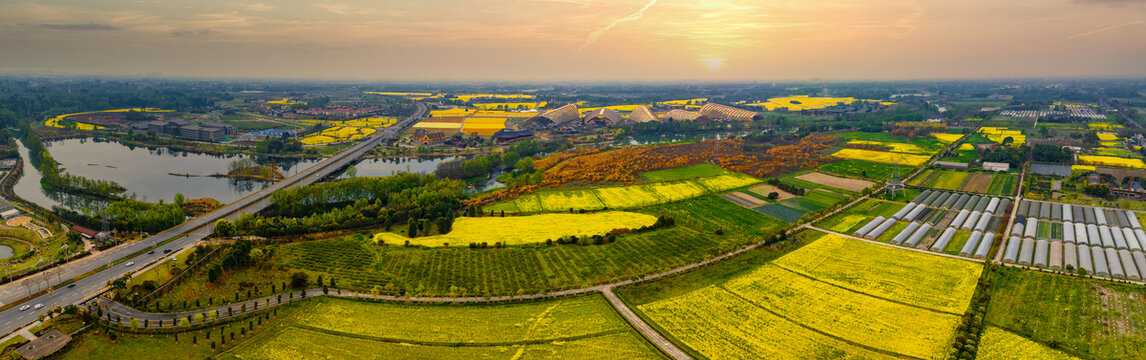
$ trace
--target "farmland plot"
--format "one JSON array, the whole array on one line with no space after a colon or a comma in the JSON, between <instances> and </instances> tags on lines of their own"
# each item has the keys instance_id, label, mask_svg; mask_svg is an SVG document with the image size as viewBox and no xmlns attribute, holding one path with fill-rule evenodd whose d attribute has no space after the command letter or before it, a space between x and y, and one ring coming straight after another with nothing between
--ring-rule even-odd
<instances>
[{"instance_id":1,"label":"farmland plot","mask_svg":"<svg viewBox=\"0 0 1146 360\"><path fill-rule=\"evenodd\" d=\"M825 185L829 187L837 188L857 192L861 191L874 185L873 183L868 181L844 178L824 174L817 172L813 172L796 176L797 179L808 181Z\"/></svg>"},{"instance_id":2,"label":"farmland plot","mask_svg":"<svg viewBox=\"0 0 1146 360\"><path fill-rule=\"evenodd\" d=\"M402 245L408 240L410 244L425 246L441 246L445 243L461 246L469 243L500 242L504 245L514 245L530 243L543 242L547 239L555 239L565 236L601 235L616 229L635 229L645 226L650 226L656 222L656 218L650 215L630 212L609 211L585 214L572 214L564 213L501 217L461 217L456 220L452 230L449 234L409 238L398 234L386 233L379 234L390 234L388 243L392 245Z\"/></svg>"},{"instance_id":3,"label":"farmland plot","mask_svg":"<svg viewBox=\"0 0 1146 360\"><path fill-rule=\"evenodd\" d=\"M1000 359L1015 360L1077 360L1077 358L1050 348L1044 345L1027 339L1003 329L993 326L988 326L983 332L977 357L986 360Z\"/></svg>"}]
</instances>

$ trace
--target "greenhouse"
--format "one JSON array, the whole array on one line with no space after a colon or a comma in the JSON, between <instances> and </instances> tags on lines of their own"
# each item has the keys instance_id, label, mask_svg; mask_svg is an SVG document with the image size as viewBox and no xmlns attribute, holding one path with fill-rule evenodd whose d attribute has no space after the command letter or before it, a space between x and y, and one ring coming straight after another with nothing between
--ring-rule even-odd
<instances>
[{"instance_id":1,"label":"greenhouse","mask_svg":"<svg viewBox=\"0 0 1146 360\"><path fill-rule=\"evenodd\" d=\"M1077 249L1078 259L1078 268L1086 270L1089 273L1094 273L1094 268L1092 260L1091 255L1090 247L1086 245L1078 245Z\"/></svg>"},{"instance_id":2,"label":"greenhouse","mask_svg":"<svg viewBox=\"0 0 1146 360\"><path fill-rule=\"evenodd\" d=\"M924 211L928 208L923 205L918 205L903 218L900 220L907 221L912 221L920 215Z\"/></svg>"},{"instance_id":3,"label":"greenhouse","mask_svg":"<svg viewBox=\"0 0 1146 360\"><path fill-rule=\"evenodd\" d=\"M912 247L917 246L920 242L927 234L931 230L932 226L931 224L923 224L906 240L905 244Z\"/></svg>"},{"instance_id":4,"label":"greenhouse","mask_svg":"<svg viewBox=\"0 0 1146 360\"><path fill-rule=\"evenodd\" d=\"M981 232L973 231L967 241L964 245L959 254L964 256L968 256L972 255L975 251L977 247L979 242L983 237Z\"/></svg>"},{"instance_id":5,"label":"greenhouse","mask_svg":"<svg viewBox=\"0 0 1146 360\"><path fill-rule=\"evenodd\" d=\"M1000 202L1000 198L991 198L985 210L986 212L995 213L996 213Z\"/></svg>"},{"instance_id":6,"label":"greenhouse","mask_svg":"<svg viewBox=\"0 0 1146 360\"><path fill-rule=\"evenodd\" d=\"M1062 212L1063 212L1063 221L1072 222L1074 221L1072 206L1068 204L1064 204Z\"/></svg>"},{"instance_id":7,"label":"greenhouse","mask_svg":"<svg viewBox=\"0 0 1146 360\"><path fill-rule=\"evenodd\" d=\"M977 223L974 228L975 230L982 231L986 231L992 217L990 213L985 212L981 214L981 215Z\"/></svg>"},{"instance_id":8,"label":"greenhouse","mask_svg":"<svg viewBox=\"0 0 1146 360\"><path fill-rule=\"evenodd\" d=\"M1134 232L1135 236L1142 247L1145 252L1146 250L1146 232L1142 229L1135 229ZM1146 276L1146 274L1143 275Z\"/></svg>"},{"instance_id":9,"label":"greenhouse","mask_svg":"<svg viewBox=\"0 0 1146 360\"><path fill-rule=\"evenodd\" d=\"M1051 209L1057 206L1057 204L1049 203L1043 203L1040 208L1039 215L1039 219L1046 220L1052 220Z\"/></svg>"},{"instance_id":10,"label":"greenhouse","mask_svg":"<svg viewBox=\"0 0 1146 360\"><path fill-rule=\"evenodd\" d=\"M1051 213L1049 219L1055 221L1063 221L1062 207L1058 204L1050 204Z\"/></svg>"},{"instance_id":11,"label":"greenhouse","mask_svg":"<svg viewBox=\"0 0 1146 360\"><path fill-rule=\"evenodd\" d=\"M967 210L960 210L956 216L949 225L951 227L957 228L961 226L963 222L965 222L971 213Z\"/></svg>"},{"instance_id":12,"label":"greenhouse","mask_svg":"<svg viewBox=\"0 0 1146 360\"><path fill-rule=\"evenodd\" d=\"M955 203L952 207L952 209L963 209L970 198L970 195L966 194L962 194Z\"/></svg>"},{"instance_id":13,"label":"greenhouse","mask_svg":"<svg viewBox=\"0 0 1146 360\"><path fill-rule=\"evenodd\" d=\"M985 258L987 257L994 240L995 236L995 232L986 232L980 241L974 256L978 258Z\"/></svg>"},{"instance_id":14,"label":"greenhouse","mask_svg":"<svg viewBox=\"0 0 1146 360\"><path fill-rule=\"evenodd\" d=\"M973 210L977 204L981 197L977 195L973 195L970 200L965 204L964 209Z\"/></svg>"},{"instance_id":15,"label":"greenhouse","mask_svg":"<svg viewBox=\"0 0 1146 360\"><path fill-rule=\"evenodd\" d=\"M1110 230L1107 226L1103 225L1099 225L1097 228L1101 241L1101 246L1106 247L1114 247L1114 242Z\"/></svg>"},{"instance_id":16,"label":"greenhouse","mask_svg":"<svg viewBox=\"0 0 1146 360\"><path fill-rule=\"evenodd\" d=\"M1062 269L1063 251L1063 242L1055 241L1050 244L1050 249L1048 262L1047 266L1053 269Z\"/></svg>"},{"instance_id":17,"label":"greenhouse","mask_svg":"<svg viewBox=\"0 0 1146 360\"><path fill-rule=\"evenodd\" d=\"M1005 249L1003 261L1008 262L1014 263L1017 259L1020 248L1021 241L1019 237L1015 236L1011 236L1008 241Z\"/></svg>"},{"instance_id":18,"label":"greenhouse","mask_svg":"<svg viewBox=\"0 0 1146 360\"><path fill-rule=\"evenodd\" d=\"M1087 227L1081 223L1074 223L1075 230L1074 231L1076 239L1075 243L1080 244L1089 244Z\"/></svg>"},{"instance_id":19,"label":"greenhouse","mask_svg":"<svg viewBox=\"0 0 1146 360\"><path fill-rule=\"evenodd\" d=\"M1105 212L1103 209L1099 208L1094 208L1095 212L1096 224L1101 225L1109 225L1108 221L1106 217Z\"/></svg>"},{"instance_id":20,"label":"greenhouse","mask_svg":"<svg viewBox=\"0 0 1146 360\"><path fill-rule=\"evenodd\" d=\"M1128 245L1123 233L1122 228L1115 227L1110 229L1111 233L1114 243L1114 247L1117 249L1128 249Z\"/></svg>"},{"instance_id":21,"label":"greenhouse","mask_svg":"<svg viewBox=\"0 0 1146 360\"><path fill-rule=\"evenodd\" d=\"M1047 240L1038 240L1035 247L1034 258L1032 264L1036 266L1045 267L1047 266L1047 260L1049 249L1049 244Z\"/></svg>"},{"instance_id":22,"label":"greenhouse","mask_svg":"<svg viewBox=\"0 0 1146 360\"><path fill-rule=\"evenodd\" d=\"M1141 225L1139 221L1139 220L1134 212L1130 210L1126 210L1125 212L1127 216L1132 228L1137 229L1142 229Z\"/></svg>"},{"instance_id":23,"label":"greenhouse","mask_svg":"<svg viewBox=\"0 0 1146 360\"><path fill-rule=\"evenodd\" d=\"M883 223L867 234L863 237L874 240L880 237L880 236L894 225L896 224L896 219L886 219Z\"/></svg>"},{"instance_id":24,"label":"greenhouse","mask_svg":"<svg viewBox=\"0 0 1146 360\"><path fill-rule=\"evenodd\" d=\"M1099 247L1091 247L1090 250L1092 258L1093 264L1094 269L1093 274L1103 276L1110 276L1110 274L1107 262L1103 248Z\"/></svg>"},{"instance_id":25,"label":"greenhouse","mask_svg":"<svg viewBox=\"0 0 1146 360\"><path fill-rule=\"evenodd\" d=\"M1038 220L1032 217L1028 217L1027 222L1024 228L1024 238L1032 238L1032 239L1036 236L1038 227Z\"/></svg>"},{"instance_id":26,"label":"greenhouse","mask_svg":"<svg viewBox=\"0 0 1146 360\"><path fill-rule=\"evenodd\" d=\"M1023 216L1026 214L1030 205L1030 201L1028 200L1022 200L1018 205L1015 211L1016 215Z\"/></svg>"},{"instance_id":27,"label":"greenhouse","mask_svg":"<svg viewBox=\"0 0 1146 360\"><path fill-rule=\"evenodd\" d=\"M954 193L953 192L949 198L942 204L942 207L950 209L955 209L955 204L958 200L960 198L960 194Z\"/></svg>"},{"instance_id":28,"label":"greenhouse","mask_svg":"<svg viewBox=\"0 0 1146 360\"><path fill-rule=\"evenodd\" d=\"M1119 223L1119 226L1128 228L1133 226L1132 225L1124 211L1114 211L1114 213Z\"/></svg>"},{"instance_id":29,"label":"greenhouse","mask_svg":"<svg viewBox=\"0 0 1146 360\"><path fill-rule=\"evenodd\" d=\"M891 243L897 244L901 244L917 230L921 225L917 222L912 222L906 226L903 230L893 237Z\"/></svg>"},{"instance_id":30,"label":"greenhouse","mask_svg":"<svg viewBox=\"0 0 1146 360\"><path fill-rule=\"evenodd\" d=\"M1068 221L1063 223L1063 241L1069 243L1076 243L1075 234L1075 229L1074 224Z\"/></svg>"},{"instance_id":31,"label":"greenhouse","mask_svg":"<svg viewBox=\"0 0 1146 360\"><path fill-rule=\"evenodd\" d=\"M1001 199L999 204L995 211L998 213L1005 213L1010 203L1009 199L1002 198L1004 199Z\"/></svg>"},{"instance_id":32,"label":"greenhouse","mask_svg":"<svg viewBox=\"0 0 1146 360\"><path fill-rule=\"evenodd\" d=\"M911 201L911 203L920 203L929 196L930 196L933 191L931 190L924 190Z\"/></svg>"},{"instance_id":33,"label":"greenhouse","mask_svg":"<svg viewBox=\"0 0 1146 360\"><path fill-rule=\"evenodd\" d=\"M1023 222L1021 222L1021 216L1020 218L1016 218L1014 223L1012 226L1012 230L1010 234L1011 235L1019 236L1023 235L1025 226Z\"/></svg>"},{"instance_id":34,"label":"greenhouse","mask_svg":"<svg viewBox=\"0 0 1146 360\"><path fill-rule=\"evenodd\" d=\"M946 192L942 192L930 205L929 203L930 206L940 208L945 203L948 198L952 196L953 193Z\"/></svg>"},{"instance_id":35,"label":"greenhouse","mask_svg":"<svg viewBox=\"0 0 1146 360\"><path fill-rule=\"evenodd\" d=\"M985 212L989 204L990 204L991 198L985 196L981 198L975 206L974 210L982 212Z\"/></svg>"},{"instance_id":36,"label":"greenhouse","mask_svg":"<svg viewBox=\"0 0 1146 360\"><path fill-rule=\"evenodd\" d=\"M942 192L934 192L921 202L921 204L928 206L932 206L932 205L937 198L943 194Z\"/></svg>"},{"instance_id":37,"label":"greenhouse","mask_svg":"<svg viewBox=\"0 0 1146 360\"><path fill-rule=\"evenodd\" d=\"M970 230L974 227L978 220L981 215L982 214L976 211L972 211L968 217L965 221L960 227L965 230Z\"/></svg>"},{"instance_id":38,"label":"greenhouse","mask_svg":"<svg viewBox=\"0 0 1146 360\"><path fill-rule=\"evenodd\" d=\"M1142 277L1142 276L1146 276L1146 255L1140 252L1134 252L1131 254L1137 269L1138 274Z\"/></svg>"},{"instance_id":39,"label":"greenhouse","mask_svg":"<svg viewBox=\"0 0 1146 360\"><path fill-rule=\"evenodd\" d=\"M873 230L886 219L882 216L878 216L872 220L868 223L852 234L855 236L860 237L864 237L864 235Z\"/></svg>"},{"instance_id":40,"label":"greenhouse","mask_svg":"<svg viewBox=\"0 0 1146 360\"><path fill-rule=\"evenodd\" d=\"M1119 250L1118 253L1124 273L1124 277L1135 280L1142 280L1141 274L1138 270L1132 255L1130 251L1126 250Z\"/></svg>"},{"instance_id":41,"label":"greenhouse","mask_svg":"<svg viewBox=\"0 0 1146 360\"><path fill-rule=\"evenodd\" d=\"M913 210L918 205L915 202L909 203L900 209L890 217L893 219L901 219Z\"/></svg>"},{"instance_id":42,"label":"greenhouse","mask_svg":"<svg viewBox=\"0 0 1146 360\"><path fill-rule=\"evenodd\" d=\"M1118 278L1125 278L1125 273L1123 270L1122 264L1119 256L1117 250L1109 248L1104 249L1108 263L1108 267L1110 276Z\"/></svg>"},{"instance_id":43,"label":"greenhouse","mask_svg":"<svg viewBox=\"0 0 1146 360\"><path fill-rule=\"evenodd\" d=\"M1023 241L1018 260L1018 264L1030 265L1034 256L1036 243L1034 239L1029 238L1025 238Z\"/></svg>"},{"instance_id":44,"label":"greenhouse","mask_svg":"<svg viewBox=\"0 0 1146 360\"><path fill-rule=\"evenodd\" d=\"M1094 208L1090 207L1082 207L1084 215L1085 223L1089 225L1094 224L1095 224L1095 215Z\"/></svg>"},{"instance_id":45,"label":"greenhouse","mask_svg":"<svg viewBox=\"0 0 1146 360\"><path fill-rule=\"evenodd\" d=\"M1068 269L1073 270L1078 268L1078 256L1076 246L1075 244L1065 243L1067 244L1063 244L1063 269Z\"/></svg>"},{"instance_id":46,"label":"greenhouse","mask_svg":"<svg viewBox=\"0 0 1146 360\"><path fill-rule=\"evenodd\" d=\"M1037 218L1039 214L1040 210L1041 204L1040 202L1031 202L1030 206L1027 211L1025 215L1029 218Z\"/></svg>"},{"instance_id":47,"label":"greenhouse","mask_svg":"<svg viewBox=\"0 0 1146 360\"><path fill-rule=\"evenodd\" d=\"M933 245L931 248L932 251L943 251L947 246L950 241L956 233L956 229L948 227Z\"/></svg>"},{"instance_id":48,"label":"greenhouse","mask_svg":"<svg viewBox=\"0 0 1146 360\"><path fill-rule=\"evenodd\" d=\"M1094 246L1102 246L1102 240L1099 233L1098 227L1092 224L1089 224L1086 226L1088 239L1089 241L1089 245Z\"/></svg>"}]
</instances>

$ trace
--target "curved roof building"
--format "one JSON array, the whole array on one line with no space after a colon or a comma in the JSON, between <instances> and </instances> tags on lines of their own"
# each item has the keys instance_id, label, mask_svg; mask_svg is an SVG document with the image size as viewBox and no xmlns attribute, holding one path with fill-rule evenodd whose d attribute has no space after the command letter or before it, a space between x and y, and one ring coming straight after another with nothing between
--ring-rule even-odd
<instances>
[{"instance_id":1,"label":"curved roof building","mask_svg":"<svg viewBox=\"0 0 1146 360\"><path fill-rule=\"evenodd\" d=\"M652 110L647 106L642 105L633 110L630 114L628 118L630 122L640 123L660 120Z\"/></svg>"},{"instance_id":2,"label":"curved roof building","mask_svg":"<svg viewBox=\"0 0 1146 360\"><path fill-rule=\"evenodd\" d=\"M759 120L762 116L755 112L713 103L708 103L700 108L700 114L714 120L728 120L748 122Z\"/></svg>"},{"instance_id":3,"label":"curved roof building","mask_svg":"<svg viewBox=\"0 0 1146 360\"><path fill-rule=\"evenodd\" d=\"M664 115L664 119L676 121L691 121L695 120L701 116L701 114L696 112L681 110L672 110Z\"/></svg>"},{"instance_id":4,"label":"curved roof building","mask_svg":"<svg viewBox=\"0 0 1146 360\"><path fill-rule=\"evenodd\" d=\"M569 104L556 109L548 111L538 116L538 118L546 119L554 124L561 124L573 121L580 121L581 117L577 107L573 104Z\"/></svg>"},{"instance_id":5,"label":"curved roof building","mask_svg":"<svg viewBox=\"0 0 1146 360\"><path fill-rule=\"evenodd\" d=\"M585 115L584 120L584 124L595 124L607 126L619 125L624 123L625 121L621 114L614 110L610 109L598 109L590 112Z\"/></svg>"}]
</instances>

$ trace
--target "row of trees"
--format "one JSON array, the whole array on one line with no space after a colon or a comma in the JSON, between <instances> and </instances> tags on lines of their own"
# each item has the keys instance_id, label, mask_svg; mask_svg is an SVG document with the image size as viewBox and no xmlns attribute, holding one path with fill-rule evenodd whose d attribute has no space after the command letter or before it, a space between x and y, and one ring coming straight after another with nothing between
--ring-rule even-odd
<instances>
[{"instance_id":1,"label":"row of trees","mask_svg":"<svg viewBox=\"0 0 1146 360\"><path fill-rule=\"evenodd\" d=\"M186 219L185 213L179 204L173 203L150 203L127 199L114 201L103 209L85 209L77 211L57 206L51 209L63 218L95 229L103 229L105 224L109 229L123 231L141 231L156 233L180 224Z\"/></svg>"}]
</instances>

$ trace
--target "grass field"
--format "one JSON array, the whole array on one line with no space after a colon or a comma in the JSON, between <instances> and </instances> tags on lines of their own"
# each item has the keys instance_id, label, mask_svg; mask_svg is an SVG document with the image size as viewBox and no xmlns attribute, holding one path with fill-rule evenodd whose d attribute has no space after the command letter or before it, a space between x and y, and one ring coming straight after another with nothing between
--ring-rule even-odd
<instances>
[{"instance_id":1,"label":"grass field","mask_svg":"<svg viewBox=\"0 0 1146 360\"><path fill-rule=\"evenodd\" d=\"M1146 359L1146 297L1138 286L1097 281L1087 279L1008 268L999 268L993 280L990 305L985 319L987 323L1042 343L1056 342L1064 350L1083 358L1106 359Z\"/></svg>"},{"instance_id":2,"label":"grass field","mask_svg":"<svg viewBox=\"0 0 1146 360\"><path fill-rule=\"evenodd\" d=\"M484 211L504 211L513 213L566 212L573 210L627 209L688 199L710 193L720 192L760 183L759 179L737 173L725 173L717 176L702 177L682 181L653 183L638 185L601 187L588 189L545 191L525 195L513 200L485 206ZM685 170L675 169L671 172L654 174L653 178L668 178L688 176L701 173L712 173L711 169L700 168Z\"/></svg>"},{"instance_id":3,"label":"grass field","mask_svg":"<svg viewBox=\"0 0 1146 360\"><path fill-rule=\"evenodd\" d=\"M974 173L936 169L929 169L907 182L912 185L944 190L952 190L1000 195L1013 195L1017 180L1017 175L1002 173Z\"/></svg>"},{"instance_id":4,"label":"grass field","mask_svg":"<svg viewBox=\"0 0 1146 360\"><path fill-rule=\"evenodd\" d=\"M696 178L716 176L730 173L712 164L707 163L690 166L664 170L646 172L640 175L645 179L652 182L662 182L693 179Z\"/></svg>"},{"instance_id":5,"label":"grass field","mask_svg":"<svg viewBox=\"0 0 1146 360\"><path fill-rule=\"evenodd\" d=\"M871 220L878 216L890 217L904 205L901 204L869 198L851 207L816 224L817 227L845 234L850 234L857 230Z\"/></svg>"},{"instance_id":6,"label":"grass field","mask_svg":"<svg viewBox=\"0 0 1146 360\"><path fill-rule=\"evenodd\" d=\"M819 239L774 261L707 286L673 296L654 300L637 300L637 309L671 338L695 352L707 357L803 359L809 356L831 358L888 358L898 356L942 358L960 317L943 311L955 310L961 313L972 293L979 269L972 263L920 254L913 255L904 250L848 240L830 235L821 235Z\"/></svg>"},{"instance_id":7,"label":"grass field","mask_svg":"<svg viewBox=\"0 0 1146 360\"><path fill-rule=\"evenodd\" d=\"M756 211L769 216L789 223L795 223L803 216L804 212L799 211L777 203L778 204L771 204L765 205L755 208Z\"/></svg>"},{"instance_id":8,"label":"grass field","mask_svg":"<svg viewBox=\"0 0 1146 360\"><path fill-rule=\"evenodd\" d=\"M238 271L227 271L217 283L206 282L206 269L198 269L158 300L166 307L174 303L179 310L185 300L194 308L197 299L204 307L213 299L231 298L235 293L257 288L265 295L272 285L287 282L293 271L304 271L314 278L320 275L327 279L336 279L340 287L368 292L377 290L383 293L428 296L467 295L471 296L531 294L615 281L666 270L723 253L770 235L788 224L734 204L715 194L684 201L650 206L640 211L653 216L666 215L674 218L676 226L642 233L619 235L614 243L598 245L558 245L530 244L494 249L469 249L466 243L451 244L450 248L407 248L395 245L381 246L373 244L374 233L366 232L331 238L261 246L268 256L261 265ZM497 238L482 240L492 247ZM723 235L716 235L716 230L723 230Z\"/></svg>"},{"instance_id":9,"label":"grass field","mask_svg":"<svg viewBox=\"0 0 1146 360\"><path fill-rule=\"evenodd\" d=\"M461 217L456 219L452 231L447 234L410 238L394 233L379 233L374 236L375 241L381 240L391 245L403 245L408 239L412 245L429 246L442 246L444 242L460 247L470 243L492 243L499 242L505 245L515 245L539 242L543 242L547 239L555 239L565 236L581 236L601 235L616 229L635 229L645 226L652 226L657 220L651 215L629 212L607 211L587 214L546 214L526 216L494 217Z\"/></svg>"},{"instance_id":10,"label":"grass field","mask_svg":"<svg viewBox=\"0 0 1146 360\"><path fill-rule=\"evenodd\" d=\"M1077 358L1010 332L993 326L988 326L983 332L977 354L978 358L987 360L994 359L1069 360L1076 360Z\"/></svg>"}]
</instances>

